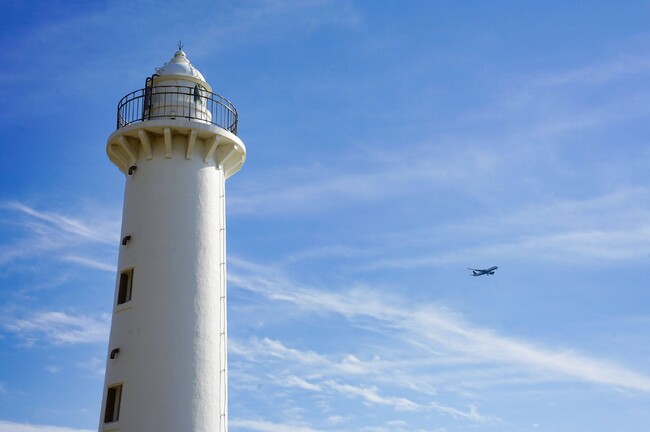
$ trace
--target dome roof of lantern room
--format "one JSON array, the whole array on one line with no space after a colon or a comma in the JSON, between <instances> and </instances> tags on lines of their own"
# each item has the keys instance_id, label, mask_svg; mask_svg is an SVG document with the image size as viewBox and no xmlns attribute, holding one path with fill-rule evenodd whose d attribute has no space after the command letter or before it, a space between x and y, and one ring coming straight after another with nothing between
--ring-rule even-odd
<instances>
[{"instance_id":1,"label":"dome roof of lantern room","mask_svg":"<svg viewBox=\"0 0 650 432\"><path fill-rule=\"evenodd\" d=\"M156 68L156 74L160 77L157 79L187 79L201 84L209 91L213 91L200 71L191 64L184 51L180 49L174 53L174 55L172 59L161 67Z\"/></svg>"}]
</instances>

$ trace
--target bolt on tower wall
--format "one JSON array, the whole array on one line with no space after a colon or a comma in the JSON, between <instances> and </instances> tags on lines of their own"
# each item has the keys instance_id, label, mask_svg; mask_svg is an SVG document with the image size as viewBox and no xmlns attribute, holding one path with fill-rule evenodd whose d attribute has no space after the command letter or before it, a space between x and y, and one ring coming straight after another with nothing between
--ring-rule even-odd
<instances>
[{"instance_id":1,"label":"bolt on tower wall","mask_svg":"<svg viewBox=\"0 0 650 432\"><path fill-rule=\"evenodd\" d=\"M107 153L111 161L125 174L126 180L118 269L99 431L146 432L174 431L183 432L227 432L227 376L225 180L240 169L246 158L246 148L237 135L237 111L229 101L216 94L180 48L171 60L146 80L145 88L127 94L118 104L117 129L108 139Z\"/></svg>"}]
</instances>

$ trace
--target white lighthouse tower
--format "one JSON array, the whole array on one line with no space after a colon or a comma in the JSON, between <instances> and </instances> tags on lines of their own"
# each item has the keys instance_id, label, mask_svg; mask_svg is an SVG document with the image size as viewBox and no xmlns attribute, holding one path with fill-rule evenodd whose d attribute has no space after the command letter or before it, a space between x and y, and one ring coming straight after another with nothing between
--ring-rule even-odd
<instances>
[{"instance_id":1,"label":"white lighthouse tower","mask_svg":"<svg viewBox=\"0 0 650 432\"><path fill-rule=\"evenodd\" d=\"M191 64L180 46L172 59L146 80L144 88L128 94L118 103L117 130L108 138L107 152L110 159L125 175L126 180L119 260L99 432L227 432L227 374L225 180L240 169L246 158L245 146L237 136L237 111L231 103L213 92L201 73Z\"/></svg>"}]
</instances>

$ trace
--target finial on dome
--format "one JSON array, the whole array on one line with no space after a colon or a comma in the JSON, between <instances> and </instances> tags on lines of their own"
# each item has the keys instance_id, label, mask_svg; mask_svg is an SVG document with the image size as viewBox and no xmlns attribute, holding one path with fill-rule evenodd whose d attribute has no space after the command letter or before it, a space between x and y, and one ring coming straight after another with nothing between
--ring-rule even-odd
<instances>
[{"instance_id":1,"label":"finial on dome","mask_svg":"<svg viewBox=\"0 0 650 432\"><path fill-rule=\"evenodd\" d=\"M178 46L178 50L181 51L182 51L183 47L182 41L179 40Z\"/></svg>"}]
</instances>

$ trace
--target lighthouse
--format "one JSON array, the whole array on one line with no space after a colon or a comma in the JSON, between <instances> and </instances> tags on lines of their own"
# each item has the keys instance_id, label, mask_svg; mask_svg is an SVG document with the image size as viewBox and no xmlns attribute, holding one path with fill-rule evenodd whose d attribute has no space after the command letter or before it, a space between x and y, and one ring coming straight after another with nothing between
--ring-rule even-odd
<instances>
[{"instance_id":1,"label":"lighthouse","mask_svg":"<svg viewBox=\"0 0 650 432\"><path fill-rule=\"evenodd\" d=\"M108 137L106 149L109 159L126 177L119 255L99 432L227 432L227 352L225 180L242 168L246 155L245 145L237 135L238 116L234 104L214 92L201 73L191 63L180 45L172 59L146 78L144 88L126 94L118 103L116 130Z\"/></svg>"}]
</instances>

